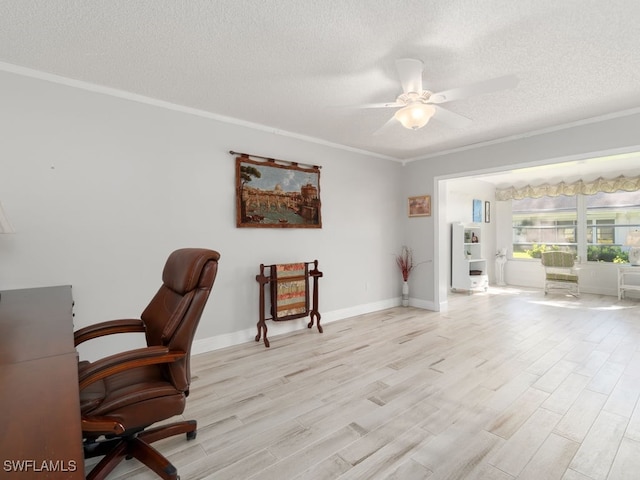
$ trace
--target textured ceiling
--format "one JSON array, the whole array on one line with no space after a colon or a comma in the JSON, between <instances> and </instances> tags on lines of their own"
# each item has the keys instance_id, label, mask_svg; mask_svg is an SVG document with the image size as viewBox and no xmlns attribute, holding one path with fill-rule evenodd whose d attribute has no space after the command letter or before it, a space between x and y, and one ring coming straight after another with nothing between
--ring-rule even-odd
<instances>
[{"instance_id":1,"label":"textured ceiling","mask_svg":"<svg viewBox=\"0 0 640 480\"><path fill-rule=\"evenodd\" d=\"M112 0L108 1L32 0L0 0L0 62L103 86L259 125L284 134L303 136L399 160L411 160L439 152L640 107L640 3L636 0L491 0L487 1L297 0ZM436 116L423 130L409 131L396 124L375 135L394 110L342 108L373 102L392 102L401 91L393 62L402 57L418 58L425 63L424 86L434 92L515 73L521 79L517 88L448 103L442 106L472 119L471 126L459 130L439 123Z\"/></svg>"}]
</instances>

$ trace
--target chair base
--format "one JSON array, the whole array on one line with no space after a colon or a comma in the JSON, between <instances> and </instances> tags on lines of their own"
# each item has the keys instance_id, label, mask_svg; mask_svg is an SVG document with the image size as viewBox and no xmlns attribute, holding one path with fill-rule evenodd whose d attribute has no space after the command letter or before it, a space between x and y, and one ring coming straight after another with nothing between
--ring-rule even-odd
<instances>
[{"instance_id":1,"label":"chair base","mask_svg":"<svg viewBox=\"0 0 640 480\"><path fill-rule=\"evenodd\" d=\"M176 468L157 450L149 444L159 440L184 433L186 434L187 440L195 439L197 432L197 423L194 419L182 422L178 422L128 434L104 440L85 443L84 450L85 458L91 458L104 455L87 476L87 480L104 480L123 459L135 458L152 470L161 478L165 480L179 480Z\"/></svg>"},{"instance_id":2,"label":"chair base","mask_svg":"<svg viewBox=\"0 0 640 480\"><path fill-rule=\"evenodd\" d=\"M569 282L546 282L544 290L545 296L549 293L556 292L564 292L569 294L579 299L580 295L579 287L577 283Z\"/></svg>"}]
</instances>

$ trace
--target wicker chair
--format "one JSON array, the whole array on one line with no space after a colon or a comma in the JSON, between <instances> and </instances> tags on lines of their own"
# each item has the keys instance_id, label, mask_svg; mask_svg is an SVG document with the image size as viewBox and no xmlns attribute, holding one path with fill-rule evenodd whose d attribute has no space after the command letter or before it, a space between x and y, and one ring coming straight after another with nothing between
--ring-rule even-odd
<instances>
[{"instance_id":1,"label":"wicker chair","mask_svg":"<svg viewBox=\"0 0 640 480\"><path fill-rule=\"evenodd\" d=\"M564 290L576 297L580 296L579 287L579 277L575 266L575 258L573 253L556 251L542 253L541 260L545 270L545 285L544 287L545 295L552 290Z\"/></svg>"}]
</instances>

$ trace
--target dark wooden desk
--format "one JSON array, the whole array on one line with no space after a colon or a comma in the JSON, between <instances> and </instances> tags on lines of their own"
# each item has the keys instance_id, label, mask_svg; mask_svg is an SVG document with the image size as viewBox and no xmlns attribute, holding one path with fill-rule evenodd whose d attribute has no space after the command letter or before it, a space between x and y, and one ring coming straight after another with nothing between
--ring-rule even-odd
<instances>
[{"instance_id":1,"label":"dark wooden desk","mask_svg":"<svg viewBox=\"0 0 640 480\"><path fill-rule=\"evenodd\" d=\"M70 286L4 291L0 294L0 420L3 429L0 439L0 478L9 480L68 479L84 478L84 464L80 418L77 366L77 355L73 340L72 295Z\"/></svg>"}]
</instances>

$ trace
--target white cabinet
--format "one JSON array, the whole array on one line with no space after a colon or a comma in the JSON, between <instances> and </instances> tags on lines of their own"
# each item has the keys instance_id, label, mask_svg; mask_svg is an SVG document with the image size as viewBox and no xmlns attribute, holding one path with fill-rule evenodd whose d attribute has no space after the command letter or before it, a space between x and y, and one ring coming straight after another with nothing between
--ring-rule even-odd
<instances>
[{"instance_id":1,"label":"white cabinet","mask_svg":"<svg viewBox=\"0 0 640 480\"><path fill-rule=\"evenodd\" d=\"M633 291L640 292L640 266L631 266L627 265L618 267L618 300L624 298L624 293L627 291Z\"/></svg>"},{"instance_id":2,"label":"white cabinet","mask_svg":"<svg viewBox=\"0 0 640 480\"><path fill-rule=\"evenodd\" d=\"M487 260L482 257L482 228L481 224L472 224L452 223L451 248L451 284L452 290L464 290L470 292L475 289L482 289L486 291L488 287Z\"/></svg>"}]
</instances>

